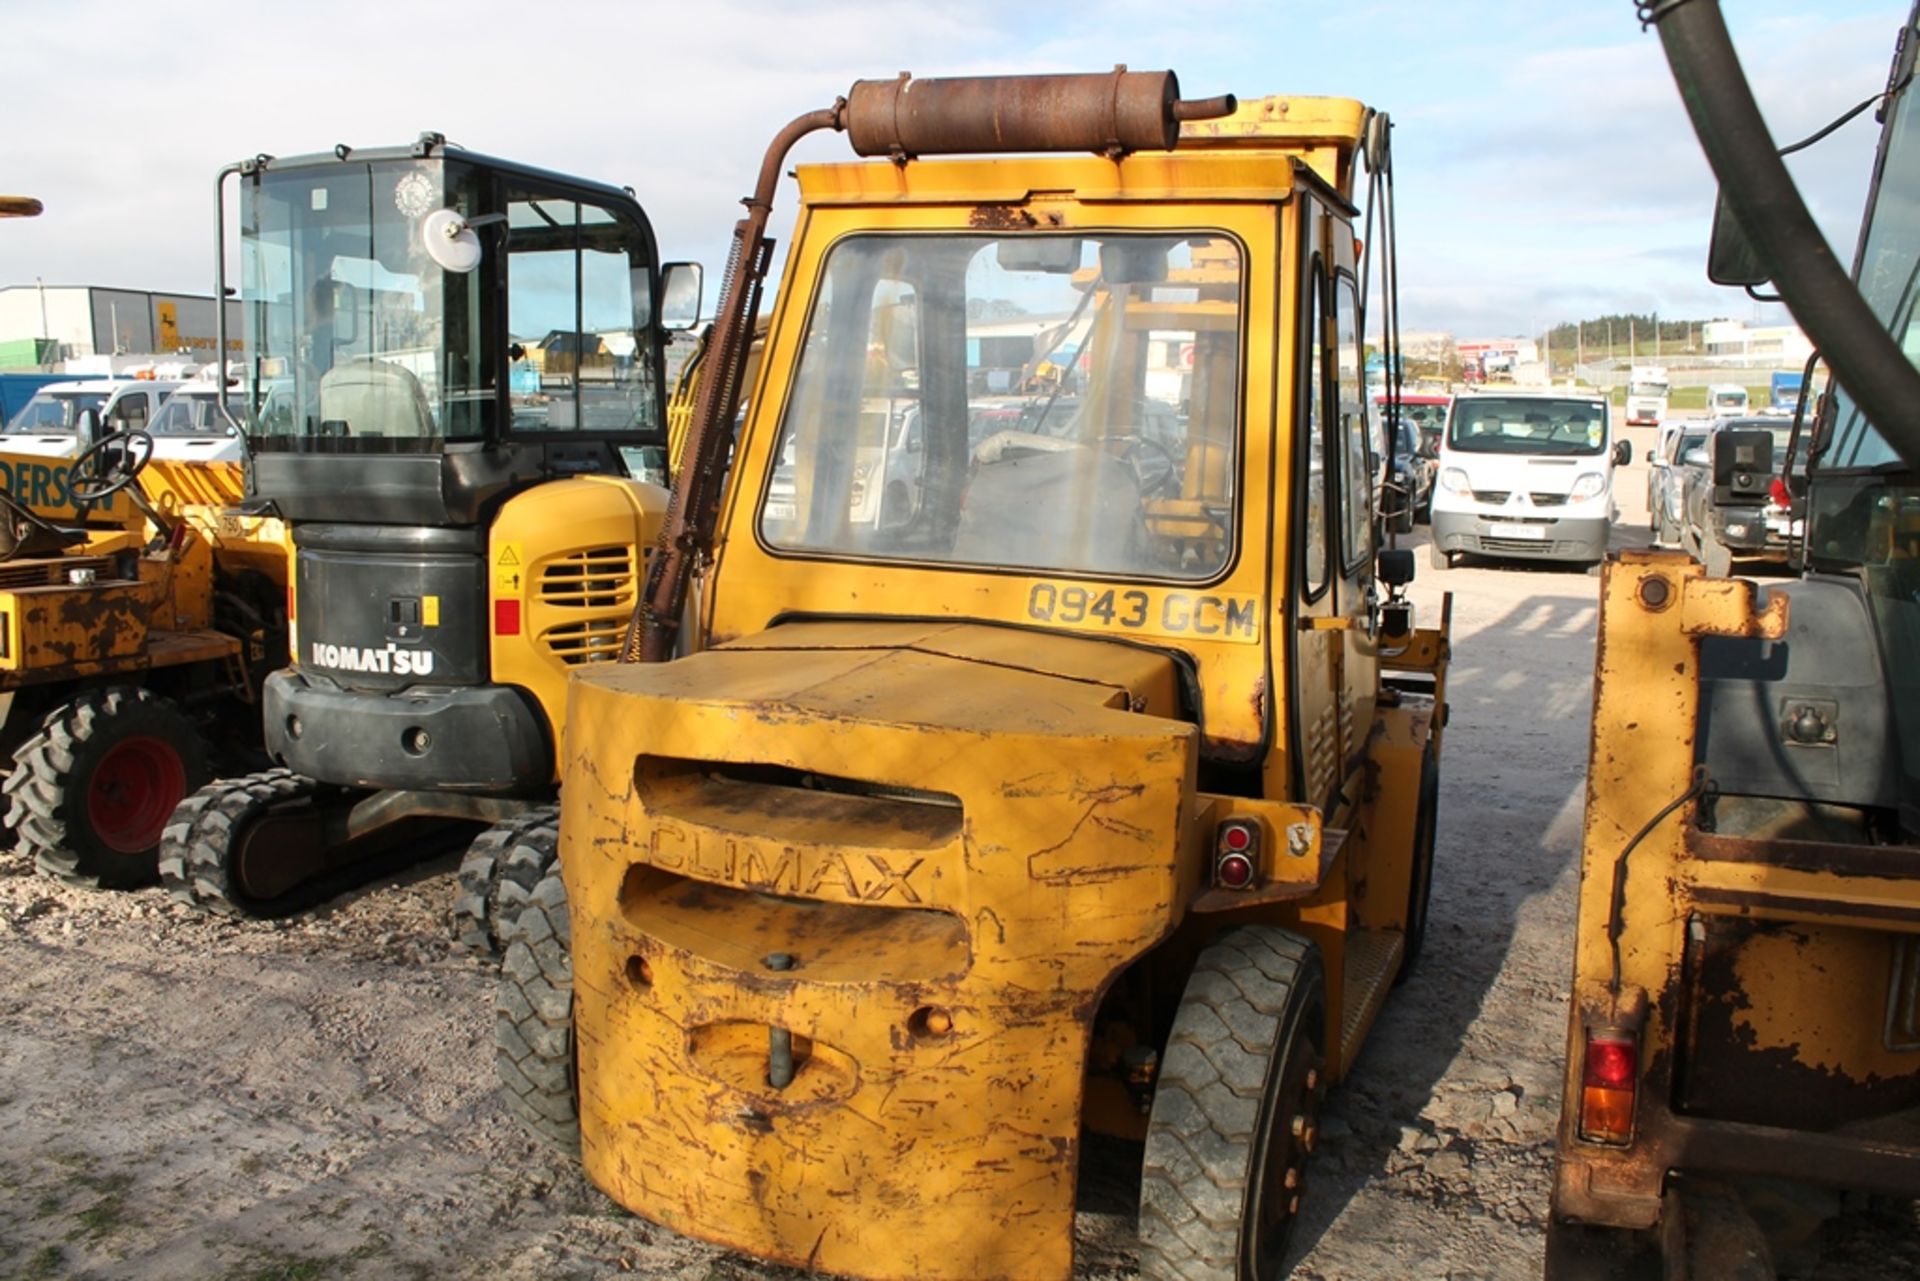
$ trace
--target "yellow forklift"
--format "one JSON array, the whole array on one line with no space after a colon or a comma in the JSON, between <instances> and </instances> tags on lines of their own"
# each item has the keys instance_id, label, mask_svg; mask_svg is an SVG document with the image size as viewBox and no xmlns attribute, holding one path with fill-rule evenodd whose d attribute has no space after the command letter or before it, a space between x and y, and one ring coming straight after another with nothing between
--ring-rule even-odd
<instances>
[{"instance_id":1,"label":"yellow forklift","mask_svg":"<svg viewBox=\"0 0 1920 1281\"><path fill-rule=\"evenodd\" d=\"M1649 12L1722 190L1708 274L1717 283L1755 288L1770 281L1830 365L1835 388L1815 414L1803 400L1787 447L1725 452L1713 481L1735 493L1770 491L1793 512L1798 578L1769 586L1715 577L1678 553L1625 553L1605 568L1566 1073L1545 1271L1555 1281L1651 1276L1749 1281L1773 1275L1785 1252L1805 1248L1836 1188L1920 1198L1920 680L1913 661L1920 641L1920 374L1911 362L1920 104L1912 88L1920 7L1903 24L1880 112L1884 123L1851 279L1811 219L1758 113L1714 0Z\"/></svg>"},{"instance_id":2,"label":"yellow forklift","mask_svg":"<svg viewBox=\"0 0 1920 1281\"><path fill-rule=\"evenodd\" d=\"M286 549L277 522L236 515L229 507L240 491L237 465L155 459L153 437L135 430L104 435L74 460L0 455L0 751L13 759L4 787L6 823L17 848L45 873L73 883L120 889L153 882L162 830L180 799L206 781L216 763L234 764L258 749L256 694L267 672L285 658ZM82 423L90 439L98 424Z\"/></svg>"},{"instance_id":3,"label":"yellow forklift","mask_svg":"<svg viewBox=\"0 0 1920 1281\"><path fill-rule=\"evenodd\" d=\"M1066 1278L1082 1135L1111 1133L1144 1143L1140 1222L1142 1271L1156 1278L1275 1277L1300 1206L1324 1093L1350 1071L1376 1013L1419 949L1431 879L1448 628L1412 626L1410 552L1379 552L1362 351L1359 164L1384 193L1387 121L1356 101L1305 97L1184 101L1170 72L1097 75L867 82L778 135L742 223L630 658L573 673L564 750L559 861L512 923L498 996L498 1064L509 1105L622 1205L672 1229L768 1260L865 1278ZM820 127L844 130L867 163L801 166L801 216L724 492L720 483L770 246L764 233L774 184L792 140Z\"/></svg>"},{"instance_id":4,"label":"yellow forklift","mask_svg":"<svg viewBox=\"0 0 1920 1281\"><path fill-rule=\"evenodd\" d=\"M237 188L243 344L251 409L249 499L287 522L295 550L292 664L268 680L262 697L269 770L212 784L185 800L167 828L160 869L176 898L221 914L270 916L297 911L391 866L471 838L454 927L476 949L493 947L493 906L546 860L567 673L618 654L666 498L663 336L698 322L699 268L658 263L651 226L630 192L466 151L429 132L410 145L247 160L221 171L218 288L226 293L228 185Z\"/></svg>"}]
</instances>

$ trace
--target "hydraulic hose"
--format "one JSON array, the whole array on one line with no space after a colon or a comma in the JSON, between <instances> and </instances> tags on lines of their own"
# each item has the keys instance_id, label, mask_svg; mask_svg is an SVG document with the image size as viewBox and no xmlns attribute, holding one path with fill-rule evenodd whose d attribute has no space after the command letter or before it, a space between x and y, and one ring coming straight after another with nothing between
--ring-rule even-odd
<instances>
[{"instance_id":1,"label":"hydraulic hose","mask_svg":"<svg viewBox=\"0 0 1920 1281\"><path fill-rule=\"evenodd\" d=\"M1666 57L1701 144L1729 204L1792 315L1828 362L1831 372L1907 466L1920 470L1920 375L1864 298L1814 222L1763 120L1734 49L1717 0L1643 0L1636 6L1643 21L1657 26Z\"/></svg>"}]
</instances>

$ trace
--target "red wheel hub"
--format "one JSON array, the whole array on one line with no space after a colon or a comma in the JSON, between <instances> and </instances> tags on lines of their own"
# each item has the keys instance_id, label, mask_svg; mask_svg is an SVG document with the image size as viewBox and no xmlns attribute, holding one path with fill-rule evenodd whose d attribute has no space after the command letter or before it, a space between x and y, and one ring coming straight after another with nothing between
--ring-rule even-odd
<instances>
[{"instance_id":1,"label":"red wheel hub","mask_svg":"<svg viewBox=\"0 0 1920 1281\"><path fill-rule=\"evenodd\" d=\"M157 846L167 821L185 794L185 767L176 749L164 740L149 736L131 737L112 746L93 773L87 799L88 822L101 842L116 853L141 854Z\"/></svg>"}]
</instances>

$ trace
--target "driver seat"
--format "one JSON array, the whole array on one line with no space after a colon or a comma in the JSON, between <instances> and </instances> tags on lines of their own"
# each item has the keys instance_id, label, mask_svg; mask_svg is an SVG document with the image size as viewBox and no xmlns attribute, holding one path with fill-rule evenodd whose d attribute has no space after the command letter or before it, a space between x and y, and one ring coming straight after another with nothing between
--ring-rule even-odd
<instances>
[{"instance_id":1,"label":"driver seat","mask_svg":"<svg viewBox=\"0 0 1920 1281\"><path fill-rule=\"evenodd\" d=\"M319 382L319 417L325 431L329 424L341 424L345 433L363 436L427 438L435 434L429 405L418 378L405 367L373 357L357 357L328 369Z\"/></svg>"}]
</instances>

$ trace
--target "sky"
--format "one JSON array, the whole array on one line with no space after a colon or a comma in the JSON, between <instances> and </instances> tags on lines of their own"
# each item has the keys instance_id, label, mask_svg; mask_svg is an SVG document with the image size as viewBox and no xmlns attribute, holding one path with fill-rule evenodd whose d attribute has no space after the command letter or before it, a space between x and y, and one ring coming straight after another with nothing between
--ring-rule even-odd
<instances>
[{"instance_id":1,"label":"sky","mask_svg":"<svg viewBox=\"0 0 1920 1281\"><path fill-rule=\"evenodd\" d=\"M1781 314L1703 276L1714 187L1653 33L1640 30L1631 0L1218 0L1192 8L1153 0L961 0L884 2L575 0L555 9L538 3L317 0L274 6L208 0L189 6L0 0L11 126L0 152L0 192L40 197L42 217L0 222L0 284L76 284L211 293L216 172L244 156L402 143L429 129L478 151L633 188L653 221L663 257L706 262L710 312L729 233L772 133L797 114L828 105L857 78L1168 68L1188 95L1297 93L1355 96L1392 116L1404 330L1448 329L1460 337L1536 334L1552 324L1616 311L1774 322ZM1726 18L1776 140L1798 140L1882 87L1907 0L1724 0ZM1870 112L1792 163L1796 179L1843 261L1850 261L1876 135ZM841 136L804 141L794 161L851 159ZM780 191L770 226L784 241L796 210L790 181Z\"/></svg>"}]
</instances>

